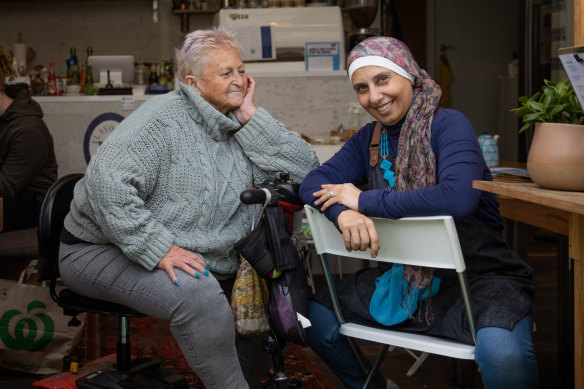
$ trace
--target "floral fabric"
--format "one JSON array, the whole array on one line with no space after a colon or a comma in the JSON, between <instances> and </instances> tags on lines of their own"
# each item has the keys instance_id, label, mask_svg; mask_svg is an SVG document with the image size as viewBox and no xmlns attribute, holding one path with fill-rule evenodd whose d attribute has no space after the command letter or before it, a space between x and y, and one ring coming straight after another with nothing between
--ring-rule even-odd
<instances>
[{"instance_id":1,"label":"floral fabric","mask_svg":"<svg viewBox=\"0 0 584 389\"><path fill-rule=\"evenodd\" d=\"M242 258L240 266L238 270L232 293L231 306L234 317L237 334L260 334L270 331L267 315L267 308L269 300L269 294L266 281L258 275L248 262Z\"/></svg>"}]
</instances>

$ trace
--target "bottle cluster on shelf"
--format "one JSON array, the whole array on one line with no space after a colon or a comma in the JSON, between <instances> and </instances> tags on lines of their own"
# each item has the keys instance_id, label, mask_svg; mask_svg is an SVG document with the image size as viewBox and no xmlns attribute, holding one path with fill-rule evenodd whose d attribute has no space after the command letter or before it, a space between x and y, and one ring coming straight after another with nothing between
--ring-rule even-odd
<instances>
[{"instance_id":1,"label":"bottle cluster on shelf","mask_svg":"<svg viewBox=\"0 0 584 389\"><path fill-rule=\"evenodd\" d=\"M65 75L56 73L55 61L49 62L48 66L42 65L37 65L29 71L21 67L15 72L20 79L14 82L25 82L29 84L33 96L74 96L103 94L103 84L99 84L99 80L95 80L92 67L88 58L93 55L93 47L88 47L83 63L78 58L76 48L72 47L69 51L69 56L65 61L67 66ZM149 62L139 61L135 64L132 82L127 84L113 85L117 87L131 89L133 94L158 94L165 93L174 89L174 61L170 60L157 62ZM15 64L13 69L17 69Z\"/></svg>"},{"instance_id":2,"label":"bottle cluster on shelf","mask_svg":"<svg viewBox=\"0 0 584 389\"><path fill-rule=\"evenodd\" d=\"M49 62L48 68L44 66L35 66L29 74L23 69L19 75L28 78L32 94L35 96L51 96L74 95L92 95L96 94L96 90L91 65L88 64L88 58L93 55L93 48L88 46L85 61L80 66L76 50L73 46L70 50L69 56L65 61L67 65L66 76L58 75L55 70L55 61Z\"/></svg>"},{"instance_id":3,"label":"bottle cluster on shelf","mask_svg":"<svg viewBox=\"0 0 584 389\"><path fill-rule=\"evenodd\" d=\"M134 94L162 94L174 89L174 63L171 61L162 61L158 63L150 63L148 67L143 61L139 61L135 67L134 71L133 88Z\"/></svg>"}]
</instances>

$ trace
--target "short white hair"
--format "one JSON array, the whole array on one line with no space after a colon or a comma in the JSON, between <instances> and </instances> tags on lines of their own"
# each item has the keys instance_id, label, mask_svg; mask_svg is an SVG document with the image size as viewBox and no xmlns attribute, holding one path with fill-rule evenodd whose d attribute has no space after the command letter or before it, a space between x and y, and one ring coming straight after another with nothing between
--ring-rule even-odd
<instances>
[{"instance_id":1,"label":"short white hair","mask_svg":"<svg viewBox=\"0 0 584 389\"><path fill-rule=\"evenodd\" d=\"M200 75L207 64L206 61L210 52L221 47L229 47L235 49L241 54L243 49L241 44L237 41L235 33L223 27L213 27L213 28L194 31L186 35L182 48L176 50L175 57L178 68L178 76L180 80L184 82L186 75Z\"/></svg>"}]
</instances>

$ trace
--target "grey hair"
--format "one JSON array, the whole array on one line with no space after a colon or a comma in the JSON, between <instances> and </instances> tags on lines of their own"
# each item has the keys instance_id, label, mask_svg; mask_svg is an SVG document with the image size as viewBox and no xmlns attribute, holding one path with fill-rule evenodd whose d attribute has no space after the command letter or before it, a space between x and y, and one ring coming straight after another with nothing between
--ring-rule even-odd
<instances>
[{"instance_id":1,"label":"grey hair","mask_svg":"<svg viewBox=\"0 0 584 389\"><path fill-rule=\"evenodd\" d=\"M200 75L207 63L208 54L212 51L222 47L227 47L235 49L242 55L243 46L237 41L235 33L223 27L214 27L209 29L197 30L186 35L182 49L175 49L175 58L178 68L178 76L180 80L184 82L186 75Z\"/></svg>"}]
</instances>

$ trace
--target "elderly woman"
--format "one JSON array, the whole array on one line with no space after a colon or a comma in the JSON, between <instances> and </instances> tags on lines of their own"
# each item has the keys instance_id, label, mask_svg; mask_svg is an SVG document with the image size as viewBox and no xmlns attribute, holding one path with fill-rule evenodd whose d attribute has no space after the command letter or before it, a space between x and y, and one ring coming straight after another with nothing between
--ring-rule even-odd
<instances>
[{"instance_id":1,"label":"elderly woman","mask_svg":"<svg viewBox=\"0 0 584 389\"><path fill-rule=\"evenodd\" d=\"M170 320L171 330L187 361L207 388L247 388L248 384L240 366L236 349L233 317L228 300L239 263L233 244L249 233L256 210L239 202L240 192L278 172L287 172L298 182L319 163L312 149L298 134L289 131L268 113L254 104L255 81L247 75L239 53L240 46L231 32L222 28L191 32L176 55L179 68L180 90L149 99L118 126L100 147L91 160L83 179L77 184L70 212L65 220L60 255L60 271L65 284L78 293L123 304L153 317ZM269 363L258 366L265 372L270 368Z\"/></svg>"},{"instance_id":2,"label":"elderly woman","mask_svg":"<svg viewBox=\"0 0 584 389\"><path fill-rule=\"evenodd\" d=\"M341 229L347 250L364 250L370 246L372 256L376 255L380 244L392 245L378 237L370 217L396 218L425 215L450 215L454 217L466 265L477 331L476 361L486 389L518 388L537 388L538 372L531 338L534 288L531 268L509 249L502 238L502 223L495 196L471 188L472 180L492 180L491 174L484 161L471 122L458 111L437 107L441 93L440 88L415 61L407 47L395 38L374 37L360 43L349 53L347 65L349 78L361 106L376 119L362 128L328 161L307 176L299 189L302 200L319 208ZM368 268L340 281L337 288L343 311L348 319L452 338L472 345L456 275L441 270L425 269L419 273L406 266ZM366 380L346 340L341 334L327 295L320 291L310 305L309 345L322 357L348 388L361 388ZM402 283L406 283L404 295L383 296L393 282L398 283L396 290L402 290ZM437 291L431 298L415 299L411 305L409 293ZM384 387L383 378L379 377L378 387Z\"/></svg>"}]
</instances>

